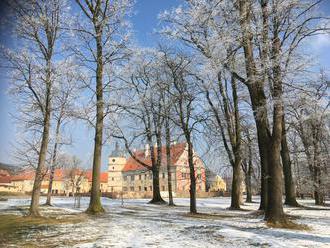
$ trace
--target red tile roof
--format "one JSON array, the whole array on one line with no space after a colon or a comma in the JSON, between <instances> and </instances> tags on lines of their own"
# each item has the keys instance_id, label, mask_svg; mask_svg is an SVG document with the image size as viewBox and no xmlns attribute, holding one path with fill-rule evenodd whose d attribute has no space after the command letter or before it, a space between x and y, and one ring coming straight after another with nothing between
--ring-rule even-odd
<instances>
[{"instance_id":1,"label":"red tile roof","mask_svg":"<svg viewBox=\"0 0 330 248\"><path fill-rule=\"evenodd\" d=\"M175 167L178 160L184 151L186 147L186 143L180 143L172 145L171 146L171 165ZM128 158L126 163L123 169L124 172L138 170L144 170L148 169L146 168L138 162L132 157L131 157L129 158ZM151 168L151 160L150 155L146 157L145 156L145 150L140 150L134 153L135 157L142 161L142 162L146 164ZM161 146L162 165L166 165L166 146ZM155 154L157 152L155 148Z\"/></svg>"},{"instance_id":2,"label":"red tile roof","mask_svg":"<svg viewBox=\"0 0 330 248\"><path fill-rule=\"evenodd\" d=\"M30 180L34 180L35 175L35 171L33 170L26 170L22 171L17 174L12 176L11 179L13 181L17 181Z\"/></svg>"},{"instance_id":3,"label":"red tile roof","mask_svg":"<svg viewBox=\"0 0 330 248\"><path fill-rule=\"evenodd\" d=\"M34 180L35 172L34 170L25 170L11 177L11 180L14 181L33 180ZM71 171L67 169L55 169L54 174L54 181L62 181L73 171ZM75 175L81 175L82 172L87 178L90 183L92 180L92 170L87 171L85 172L79 169L77 169L72 173L75 173ZM103 172L102 174L101 172L101 182L105 184L108 180L108 174L107 172ZM50 172L48 171L44 178L46 180L50 179L49 178L49 174Z\"/></svg>"},{"instance_id":4,"label":"red tile roof","mask_svg":"<svg viewBox=\"0 0 330 248\"><path fill-rule=\"evenodd\" d=\"M5 183L3 184L11 183L11 177L8 171L6 170L0 170L0 183Z\"/></svg>"},{"instance_id":5,"label":"red tile roof","mask_svg":"<svg viewBox=\"0 0 330 248\"><path fill-rule=\"evenodd\" d=\"M106 172L101 172L100 181L102 183L107 183L108 181L108 173ZM86 173L86 176L88 180L88 182L92 182L92 170L88 170Z\"/></svg>"}]
</instances>

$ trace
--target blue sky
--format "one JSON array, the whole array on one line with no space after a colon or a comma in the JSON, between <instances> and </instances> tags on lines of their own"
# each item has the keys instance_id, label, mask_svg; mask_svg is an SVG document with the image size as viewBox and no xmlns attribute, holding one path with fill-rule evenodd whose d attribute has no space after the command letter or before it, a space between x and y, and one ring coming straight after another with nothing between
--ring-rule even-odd
<instances>
[{"instance_id":1,"label":"blue sky","mask_svg":"<svg viewBox=\"0 0 330 248\"><path fill-rule=\"evenodd\" d=\"M135 13L131 20L135 31L135 38L137 43L142 46L153 46L157 45L157 36L153 34L153 30L157 27L158 22L157 17L161 11L177 6L184 1L181 0L136 0ZM15 109L9 98L6 94L8 83L4 75L4 71L0 69L0 162L12 163L13 161L10 155L12 148L10 143L14 143L16 130L10 115ZM83 160L85 166L90 166L93 148L93 131L80 123L77 122L70 126L68 132L71 132L74 139L74 144L71 148L66 148L67 151L76 155ZM320 67L326 68L330 69L330 38L325 36L316 38L310 41L310 45L306 48L306 52L315 55ZM0 27L1 35L1 43L10 44L14 44L14 41L4 33L4 27ZM110 152L111 147L105 145L103 152L103 169L106 169L107 157ZM330 0L325 0L323 6L323 11L330 14Z\"/></svg>"},{"instance_id":2,"label":"blue sky","mask_svg":"<svg viewBox=\"0 0 330 248\"><path fill-rule=\"evenodd\" d=\"M157 16L162 11L179 5L183 1L177 0L137 0L134 9L134 14L131 20L133 24L136 42L142 46L153 46L157 45L157 39L153 32L154 28L156 28L158 23ZM10 155L15 139L16 128L10 115L15 109L14 105L10 101L9 97L6 93L8 86L8 82L5 77L5 71L0 69L0 162L12 163L13 159ZM71 132L74 140L74 145L71 147L66 147L65 150L78 156L83 160L85 166L90 166L93 152L93 137L94 131L79 122L75 122L67 127L67 133ZM2 25L0 28L1 36L0 35L1 43L11 47L15 41L8 36L8 27ZM103 152L103 169L106 168L108 154L110 153L112 144L105 146ZM0 2L1 16L4 16L4 12L3 3Z\"/></svg>"}]
</instances>

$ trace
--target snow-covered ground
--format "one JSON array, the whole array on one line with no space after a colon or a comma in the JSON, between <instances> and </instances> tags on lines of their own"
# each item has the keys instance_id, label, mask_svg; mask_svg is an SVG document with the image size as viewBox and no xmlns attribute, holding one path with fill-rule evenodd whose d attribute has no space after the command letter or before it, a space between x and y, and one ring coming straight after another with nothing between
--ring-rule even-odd
<instances>
[{"instance_id":1,"label":"snow-covered ground","mask_svg":"<svg viewBox=\"0 0 330 248\"><path fill-rule=\"evenodd\" d=\"M243 208L250 211L233 211L227 210L230 203L230 198L216 198L198 199L198 211L209 215L191 216L187 214L189 210L189 199L175 199L176 207L158 206L147 204L147 199L124 200L124 206L121 205L121 200L103 198L102 203L107 211L104 215L94 218L86 216L86 221L76 224L63 224L50 227L46 229L31 229L24 238L24 242L36 247L163 247L289 247L330 247L330 210L308 210L297 208L285 208L286 213L297 217L294 221L300 224L307 224L312 230L306 231L268 228L261 217L252 213L258 208L258 203L245 204ZM89 198L83 198L81 202L81 210L73 209L73 198L53 198L55 207L64 208L66 212L81 212L87 208ZM10 199L6 202L0 202L0 213L6 213L17 206L28 205L29 199ZM22 247L22 242L11 242L12 247ZM305 200L299 203L306 205L312 205L312 200Z\"/></svg>"}]
</instances>

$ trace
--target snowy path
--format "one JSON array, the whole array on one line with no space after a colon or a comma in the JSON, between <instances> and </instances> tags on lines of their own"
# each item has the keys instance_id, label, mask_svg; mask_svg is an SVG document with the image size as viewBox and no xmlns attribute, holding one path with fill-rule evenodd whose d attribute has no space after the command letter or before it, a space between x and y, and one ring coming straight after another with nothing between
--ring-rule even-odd
<instances>
[{"instance_id":1,"label":"snowy path","mask_svg":"<svg viewBox=\"0 0 330 248\"><path fill-rule=\"evenodd\" d=\"M96 218L88 218L84 223L68 225L62 225L44 230L32 230L25 238L36 247L73 247L96 247L230 247L330 247L330 211L322 210L305 210L293 208L286 208L286 213L296 216L302 216L294 222L310 225L312 231L301 231L267 228L261 217L252 216L250 211L232 211L226 210L230 202L230 198L220 198L198 199L198 211L202 213L213 214L218 216L206 216L192 217L188 215L189 199L174 199L178 207L156 206L147 204L147 200L125 200L124 207L120 206L122 201L103 198L103 204L107 210L106 214ZM54 206L64 208L68 211L78 211L73 209L73 198L54 198ZM0 212L12 206L29 204L27 199L11 199L6 203L0 203ZM259 204L247 204L243 207L248 210L256 210ZM87 207L88 199L84 198L82 202L82 211ZM21 247L14 244L10 247ZM309 204L307 200L304 204Z\"/></svg>"}]
</instances>

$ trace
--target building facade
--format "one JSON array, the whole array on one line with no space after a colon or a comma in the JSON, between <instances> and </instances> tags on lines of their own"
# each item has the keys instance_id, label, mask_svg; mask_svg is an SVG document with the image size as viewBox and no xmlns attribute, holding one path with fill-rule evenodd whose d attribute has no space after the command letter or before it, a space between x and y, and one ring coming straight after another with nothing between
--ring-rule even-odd
<instances>
[{"instance_id":1,"label":"building facade","mask_svg":"<svg viewBox=\"0 0 330 248\"><path fill-rule=\"evenodd\" d=\"M142 196L153 192L151 164L150 149L147 145L144 150L136 151L134 154L135 159L131 157L127 158L118 152L118 148L109 156L108 182L108 192L129 194L130 193L134 193L138 196ZM190 183L190 172L188 162L188 158L187 143L171 144L171 163L170 170L172 181L172 190L174 194L180 194L189 193ZM194 151L194 160L196 183L196 192L205 192L205 167L202 161ZM168 195L168 176L166 160L166 148L162 146L161 151L162 164L161 164L159 174L159 181L161 193L163 195ZM141 165L136 159L137 159L148 165L148 167Z\"/></svg>"},{"instance_id":2,"label":"building facade","mask_svg":"<svg viewBox=\"0 0 330 248\"><path fill-rule=\"evenodd\" d=\"M90 192L92 183L92 170L85 171L78 169L73 170L63 169L55 169L53 180L52 189L52 194L57 195L71 195L78 192L81 193L86 193ZM28 193L32 192L34 182L35 172L34 170L24 170L10 177L10 185L14 188L16 192ZM101 173L100 188L101 192L107 192L108 188L108 173L104 172ZM49 173L45 173L41 186L41 193L45 194L48 192L49 180Z\"/></svg>"}]
</instances>

